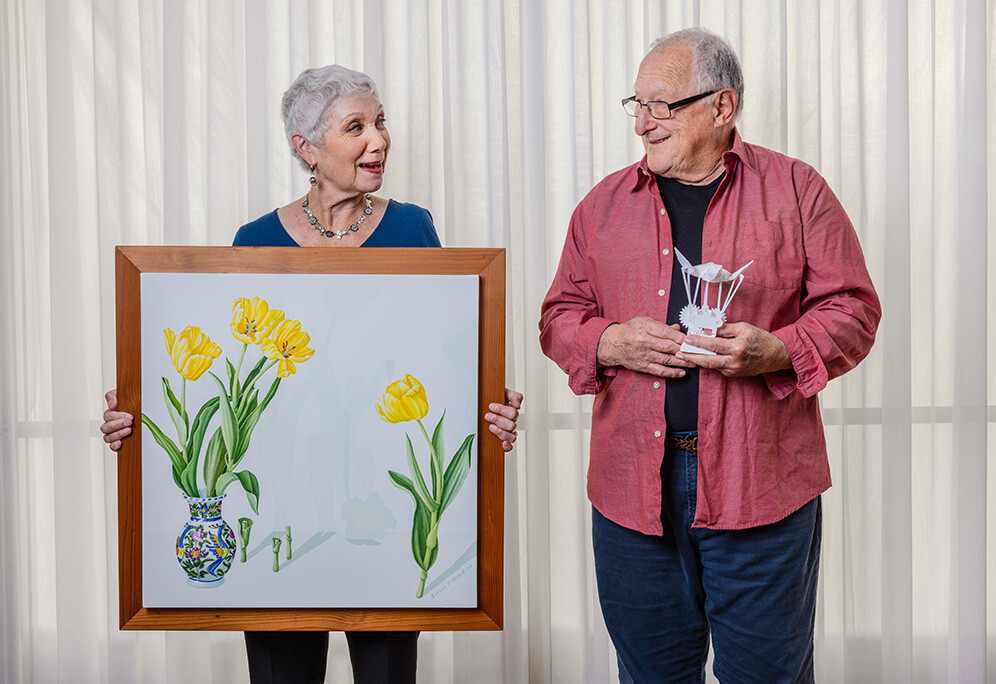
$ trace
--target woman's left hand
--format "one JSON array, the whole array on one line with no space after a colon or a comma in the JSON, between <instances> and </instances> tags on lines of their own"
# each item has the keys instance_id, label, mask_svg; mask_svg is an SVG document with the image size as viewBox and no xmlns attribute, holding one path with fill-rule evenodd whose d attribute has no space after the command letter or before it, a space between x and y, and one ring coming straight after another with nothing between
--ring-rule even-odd
<instances>
[{"instance_id":1,"label":"woman's left hand","mask_svg":"<svg viewBox=\"0 0 996 684\"><path fill-rule=\"evenodd\" d=\"M502 441L502 449L506 452L511 451L517 438L517 420L523 399L523 395L517 391L506 388L505 393L506 402L504 404L494 403L489 404L489 411L484 417L486 421L490 423L489 430Z\"/></svg>"}]
</instances>

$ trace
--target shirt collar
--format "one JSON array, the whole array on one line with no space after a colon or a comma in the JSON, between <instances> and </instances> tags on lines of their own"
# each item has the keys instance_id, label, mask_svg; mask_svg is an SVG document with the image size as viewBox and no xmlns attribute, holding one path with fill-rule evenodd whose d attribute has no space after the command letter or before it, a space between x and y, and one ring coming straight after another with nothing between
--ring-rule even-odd
<instances>
[{"instance_id":1,"label":"shirt collar","mask_svg":"<svg viewBox=\"0 0 996 684\"><path fill-rule=\"evenodd\" d=\"M731 148L723 153L723 162L728 174L738 162L755 173L758 173L756 161L753 151L742 139L738 130L734 127L733 134L733 144ZM654 178L654 174L650 171L647 162L647 156L645 155L637 165L636 163L632 176L632 190L635 191L639 189L650 180Z\"/></svg>"},{"instance_id":2,"label":"shirt collar","mask_svg":"<svg viewBox=\"0 0 996 684\"><path fill-rule=\"evenodd\" d=\"M745 168L749 169L756 174L759 174L756 158L752 147L744 142L741 137L738 130L735 127L733 133L734 138L732 148L723 153L723 158L727 171L730 171L738 160Z\"/></svg>"}]
</instances>

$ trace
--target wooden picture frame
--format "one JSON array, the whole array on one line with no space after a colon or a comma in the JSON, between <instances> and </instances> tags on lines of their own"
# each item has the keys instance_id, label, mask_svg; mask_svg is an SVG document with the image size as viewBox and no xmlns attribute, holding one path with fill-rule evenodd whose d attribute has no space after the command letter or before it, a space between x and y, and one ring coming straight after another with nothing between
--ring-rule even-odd
<instances>
[{"instance_id":1,"label":"wooden picture frame","mask_svg":"<svg viewBox=\"0 0 996 684\"><path fill-rule=\"evenodd\" d=\"M505 290L505 254L503 249L414 249L408 248L340 249L285 247L174 247L119 246L116 250L117 383L120 410L136 416L132 435L124 440L118 456L119 618L120 629L189 630L292 630L305 631L370 630L497 630L502 628L503 591L504 453L499 442L489 431L483 416L490 402L504 402ZM142 431L142 321L141 274L145 273L357 274L462 274L479 276L478 380L476 457L477 461L477 607L469 608L149 608L143 602Z\"/></svg>"}]
</instances>

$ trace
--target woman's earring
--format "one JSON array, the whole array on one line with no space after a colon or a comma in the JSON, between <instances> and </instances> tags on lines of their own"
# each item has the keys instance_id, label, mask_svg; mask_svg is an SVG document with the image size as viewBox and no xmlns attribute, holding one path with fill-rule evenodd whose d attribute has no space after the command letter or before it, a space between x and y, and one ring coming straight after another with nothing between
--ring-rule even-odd
<instances>
[{"instance_id":1,"label":"woman's earring","mask_svg":"<svg viewBox=\"0 0 996 684\"><path fill-rule=\"evenodd\" d=\"M317 167L315 163L310 165L311 176L309 180L310 184L313 186L317 185L317 180L314 174Z\"/></svg>"}]
</instances>

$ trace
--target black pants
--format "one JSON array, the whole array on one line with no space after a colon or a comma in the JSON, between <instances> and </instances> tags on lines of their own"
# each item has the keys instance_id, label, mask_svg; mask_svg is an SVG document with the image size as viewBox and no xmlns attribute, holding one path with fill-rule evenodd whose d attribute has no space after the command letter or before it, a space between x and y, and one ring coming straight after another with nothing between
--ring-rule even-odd
<instances>
[{"instance_id":1,"label":"black pants","mask_svg":"<svg viewBox=\"0 0 996 684\"><path fill-rule=\"evenodd\" d=\"M322 684L325 678L329 635L325 632L245 632L251 684ZM418 632L346 632L355 684L414 684L416 677L417 644Z\"/></svg>"}]
</instances>

